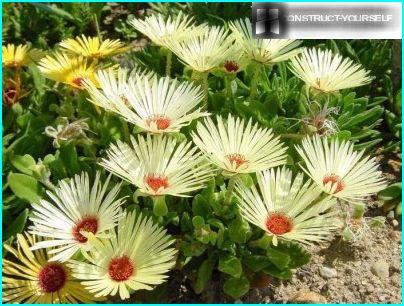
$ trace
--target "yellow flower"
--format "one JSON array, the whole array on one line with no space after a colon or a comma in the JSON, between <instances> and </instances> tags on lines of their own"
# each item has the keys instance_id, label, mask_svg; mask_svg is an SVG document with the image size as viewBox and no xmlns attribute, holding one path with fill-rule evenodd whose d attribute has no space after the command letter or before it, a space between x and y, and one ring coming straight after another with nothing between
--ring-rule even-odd
<instances>
[{"instance_id":1,"label":"yellow flower","mask_svg":"<svg viewBox=\"0 0 404 306\"><path fill-rule=\"evenodd\" d=\"M63 40L59 45L69 54L82 56L90 58L102 58L125 52L130 48L126 46L119 40L113 40L107 39L101 42L98 37L85 37L83 34L81 37L77 37L74 39L71 38Z\"/></svg>"},{"instance_id":2,"label":"yellow flower","mask_svg":"<svg viewBox=\"0 0 404 306\"><path fill-rule=\"evenodd\" d=\"M47 56L40 61L39 66L40 71L44 74L44 76L55 81L64 83L76 88L81 89L83 86L85 80L89 80L95 84L98 84L97 78L95 73L99 68L95 62L89 64L86 59L81 56L79 57L72 58L68 56L64 53L55 53L54 56Z\"/></svg>"},{"instance_id":3,"label":"yellow flower","mask_svg":"<svg viewBox=\"0 0 404 306\"><path fill-rule=\"evenodd\" d=\"M16 67L14 68L25 66L33 62L38 60L43 57L45 52L41 50L37 49L32 49L26 45L20 45L16 46L13 44L9 44L6 46L2 46L2 65L9 68Z\"/></svg>"},{"instance_id":4,"label":"yellow flower","mask_svg":"<svg viewBox=\"0 0 404 306\"><path fill-rule=\"evenodd\" d=\"M70 268L59 262L49 262L47 251L41 250L32 252L29 248L35 243L36 237L28 234L17 234L17 250L7 244L3 247L16 258L9 260L3 258L3 303L38 303L42 304L61 303L92 303L102 299L93 297L93 295L86 291L78 281L72 277Z\"/></svg>"}]
</instances>

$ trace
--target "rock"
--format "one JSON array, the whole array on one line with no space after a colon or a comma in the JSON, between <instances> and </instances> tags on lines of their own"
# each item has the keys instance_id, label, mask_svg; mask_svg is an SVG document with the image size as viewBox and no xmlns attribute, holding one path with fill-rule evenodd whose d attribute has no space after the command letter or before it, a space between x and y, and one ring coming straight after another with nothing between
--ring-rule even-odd
<instances>
[{"instance_id":1,"label":"rock","mask_svg":"<svg viewBox=\"0 0 404 306\"><path fill-rule=\"evenodd\" d=\"M389 266L386 261L382 260L378 260L378 261L374 263L371 267L371 272L375 275L382 279L388 278L389 276Z\"/></svg>"},{"instance_id":2,"label":"rock","mask_svg":"<svg viewBox=\"0 0 404 306\"><path fill-rule=\"evenodd\" d=\"M333 278L337 276L337 271L335 269L328 267L325 266L320 268L320 274L323 278L328 279Z\"/></svg>"},{"instance_id":3,"label":"rock","mask_svg":"<svg viewBox=\"0 0 404 306\"><path fill-rule=\"evenodd\" d=\"M391 222L391 223L393 227L397 227L399 224L399 222L395 219L394 218Z\"/></svg>"},{"instance_id":4,"label":"rock","mask_svg":"<svg viewBox=\"0 0 404 306\"><path fill-rule=\"evenodd\" d=\"M243 304L243 302L239 299L238 299L233 303L238 304Z\"/></svg>"},{"instance_id":5,"label":"rock","mask_svg":"<svg viewBox=\"0 0 404 306\"><path fill-rule=\"evenodd\" d=\"M299 291L298 293L293 296L291 302L298 303L303 303L307 304L311 303L320 304L326 304L327 302L326 298L323 296L317 293L310 291Z\"/></svg>"},{"instance_id":6,"label":"rock","mask_svg":"<svg viewBox=\"0 0 404 306\"><path fill-rule=\"evenodd\" d=\"M393 220L394 218L394 210L391 210L386 216L387 219L389 220Z\"/></svg>"}]
</instances>

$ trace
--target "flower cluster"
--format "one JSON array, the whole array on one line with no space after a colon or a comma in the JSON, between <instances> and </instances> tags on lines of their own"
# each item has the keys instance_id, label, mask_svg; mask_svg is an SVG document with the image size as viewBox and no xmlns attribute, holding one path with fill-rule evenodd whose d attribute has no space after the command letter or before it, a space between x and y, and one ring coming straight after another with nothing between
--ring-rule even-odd
<instances>
[{"instance_id":1,"label":"flower cluster","mask_svg":"<svg viewBox=\"0 0 404 306\"><path fill-rule=\"evenodd\" d=\"M175 266L177 249L173 246L175 240L155 220L168 214L166 197L189 197L219 175L228 181L223 207L236 201L240 217L263 230L275 247L281 239L306 244L323 242L332 238L333 232L341 227L336 203L342 200L354 203L383 189L385 183L375 161L354 150L352 142L327 139L324 135L307 136L294 148L302 158L302 171L295 174L285 166L288 162L288 147L274 131L253 121L230 114L212 116L207 110L208 93L207 78L211 71L218 68L234 75L249 65L273 65L291 59L290 70L310 88L327 94L349 87L360 86L370 81L369 73L353 62L327 51L297 48L301 42L294 40L253 40L249 19L230 22L229 29L196 24L190 17L181 14L176 17L151 16L143 20L132 20L130 24L157 45L171 52L167 59L168 69L173 53L195 73L191 81L170 78L170 68L164 78L141 68L105 67L101 59L129 50L118 40L101 40L83 36L61 42L58 51L41 59L38 67L45 77L83 91L88 101L118 116L127 123L135 125L142 132L130 138L130 144L120 141L112 144L97 163L107 171L137 188L136 195L148 198L153 202L153 213L130 209L125 204L127 199L118 197L122 184L112 186L110 174L103 183L99 171L92 180L87 172L62 181L41 200L32 204L28 233L17 235L17 250L6 244L5 249L18 260L3 260L3 301L21 303L89 303L119 294L121 299L127 299L134 291L142 289L150 290L167 280L167 273ZM3 46L3 67L23 66L37 58L37 51L23 47ZM47 133L56 139L64 140L63 126L55 130L48 129ZM194 77L203 74L203 87ZM188 140L181 130L185 127L190 131ZM246 182L245 176L250 177L255 184ZM79 129L86 130L87 124Z\"/></svg>"}]
</instances>

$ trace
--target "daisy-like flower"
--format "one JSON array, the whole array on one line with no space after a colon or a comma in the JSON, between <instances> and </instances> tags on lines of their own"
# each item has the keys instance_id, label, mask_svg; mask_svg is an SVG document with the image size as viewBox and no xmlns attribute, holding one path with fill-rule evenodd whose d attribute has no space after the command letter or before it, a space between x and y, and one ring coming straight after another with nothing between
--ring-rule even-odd
<instances>
[{"instance_id":1,"label":"daisy-like flower","mask_svg":"<svg viewBox=\"0 0 404 306\"><path fill-rule=\"evenodd\" d=\"M103 70L99 70L96 74L98 83L96 84L90 81L85 80L83 87L87 90L90 95L89 101L107 110L119 113L119 105L123 104L128 107L130 106L125 94L128 89L128 80L138 75L143 77L149 79L155 76L154 72L143 70L138 67L129 72L128 69L119 67L118 70L111 68Z\"/></svg>"},{"instance_id":2,"label":"daisy-like flower","mask_svg":"<svg viewBox=\"0 0 404 306\"><path fill-rule=\"evenodd\" d=\"M193 18L185 15L181 12L175 17L165 17L161 14L156 14L146 17L145 20L138 19L134 19L129 22L135 29L145 35L156 45L162 47L168 47L170 42L175 41L183 41L195 36L207 29L206 25L195 26Z\"/></svg>"},{"instance_id":3,"label":"daisy-like flower","mask_svg":"<svg viewBox=\"0 0 404 306\"><path fill-rule=\"evenodd\" d=\"M55 248L47 253L54 256L50 259L53 261L65 261L69 259L79 250L88 250L89 246L86 238L84 234L88 231L98 237L108 237L107 231L115 227L118 220L124 215L120 209L123 199L115 200L121 184L115 186L107 193L109 177L103 186L100 181L100 173L97 172L94 184L90 188L90 181L87 173L83 173L67 181L61 181L58 186L53 192L46 192L52 201L42 200L37 204L32 204L33 210L30 219L34 224L29 228L31 233L40 236L50 238L35 244L31 249L34 250L42 248L54 247Z\"/></svg>"},{"instance_id":4,"label":"daisy-like flower","mask_svg":"<svg viewBox=\"0 0 404 306\"><path fill-rule=\"evenodd\" d=\"M87 37L83 35L80 38L79 36L74 39L70 38L66 39L59 43L60 47L62 47L66 53L77 56L81 56L94 59L95 58L103 58L125 52L130 48L126 46L119 39L113 40L107 39L101 42L98 37Z\"/></svg>"},{"instance_id":5,"label":"daisy-like flower","mask_svg":"<svg viewBox=\"0 0 404 306\"><path fill-rule=\"evenodd\" d=\"M82 57L76 57L72 58L63 53L55 53L54 56L47 56L39 62L39 67L40 71L44 74L44 76L55 81L67 84L73 87L78 89L82 89L84 84L84 80L89 80L98 86L98 82L96 78L95 71L99 69L95 62L88 64L86 59Z\"/></svg>"},{"instance_id":6,"label":"daisy-like flower","mask_svg":"<svg viewBox=\"0 0 404 306\"><path fill-rule=\"evenodd\" d=\"M161 135L155 136L148 134L146 138L139 135L137 141L133 136L131 140L133 148L126 144L121 142L111 146L107 153L109 159L103 159L100 164L109 171L127 181L137 186L143 194L154 196L170 195L184 197L190 192L203 188L208 180L212 178L214 174L212 169L203 156L195 147L191 147L192 143L186 141L178 142L173 138Z\"/></svg>"},{"instance_id":7,"label":"daisy-like flower","mask_svg":"<svg viewBox=\"0 0 404 306\"><path fill-rule=\"evenodd\" d=\"M116 100L115 106L118 112L125 120L134 124L151 133L178 132L184 126L189 125L192 120L209 115L207 112L203 112L200 105L203 99L203 94L200 87L188 82L180 82L175 79L173 80L167 77L161 78L150 78L146 76L135 76L129 80L127 89L125 95L127 103L124 103L120 100Z\"/></svg>"},{"instance_id":8,"label":"daisy-like flower","mask_svg":"<svg viewBox=\"0 0 404 306\"><path fill-rule=\"evenodd\" d=\"M247 66L249 64L250 60L241 53L239 52L234 52L233 55L229 56L220 66L221 70L228 74L232 74L234 75L241 71L243 71ZM238 48L234 48L234 49L238 51L239 50Z\"/></svg>"},{"instance_id":9,"label":"daisy-like flower","mask_svg":"<svg viewBox=\"0 0 404 306\"><path fill-rule=\"evenodd\" d=\"M175 265L175 256L176 250L170 246L174 241L163 229L154 224L151 218L145 217L135 212L132 212L119 222L117 229L110 240L98 239L89 234L89 241L93 244L93 248L88 254L87 258L89 263L85 262L73 261L69 265L73 271L73 276L81 280L84 287L97 297L110 295L114 296L119 292L121 299L127 299L130 295L130 291L141 290L141 289L150 290L156 285L163 283L169 277L165 274Z\"/></svg>"},{"instance_id":10,"label":"daisy-like flower","mask_svg":"<svg viewBox=\"0 0 404 306\"><path fill-rule=\"evenodd\" d=\"M3 259L3 279L2 277L3 289L2 295L3 299L3 303L28 304L38 303L39 304L63 304L70 303L74 304L83 303L93 303L104 299L93 297L77 280L72 277L70 268L64 264L59 262L49 261L47 252L44 250L39 250L32 252L29 247L36 243L37 238L28 234L17 234L17 242L18 248L16 249L8 245L4 245L4 248L15 258Z\"/></svg>"},{"instance_id":11,"label":"daisy-like flower","mask_svg":"<svg viewBox=\"0 0 404 306\"><path fill-rule=\"evenodd\" d=\"M313 48L311 49L305 49L301 55L292 58L289 68L295 75L306 83L309 87L322 92L334 92L343 89L357 87L370 83L372 78L369 74L360 64L356 64L348 58L343 58L340 54L333 55L331 50L322 50Z\"/></svg>"},{"instance_id":12,"label":"daisy-like flower","mask_svg":"<svg viewBox=\"0 0 404 306\"><path fill-rule=\"evenodd\" d=\"M293 181L292 178L292 172L284 167L280 168L266 170L257 174L258 186L258 190L254 185L250 188L246 187L240 179L236 183L236 196L239 202L240 215L249 222L263 229L272 239L273 244L277 246L278 238L289 240L294 240L306 244L328 240L331 236L332 232L340 227L340 222L336 216L337 212L330 209L336 202L335 198L329 197L325 198L316 203L315 202L322 192L311 181L303 182L303 173L299 173Z\"/></svg>"},{"instance_id":13,"label":"daisy-like flower","mask_svg":"<svg viewBox=\"0 0 404 306\"><path fill-rule=\"evenodd\" d=\"M257 39L252 36L252 28L250 20L247 18L234 21L229 23L230 28L237 45L244 50L245 56L257 62L265 64L272 64L287 60L292 57L301 52L301 48L295 49L300 45L301 41L290 39Z\"/></svg>"},{"instance_id":14,"label":"daisy-like flower","mask_svg":"<svg viewBox=\"0 0 404 306\"><path fill-rule=\"evenodd\" d=\"M229 176L241 173L252 173L287 163L286 162L286 148L279 142L279 137L275 137L271 129L259 128L257 124L253 125L251 118L246 125L243 119L235 118L229 115L226 123L221 116L217 116L217 125L215 125L211 118L205 118L204 123L198 122L196 129L192 134L193 141L206 155L209 160L218 167L224 170L224 174Z\"/></svg>"},{"instance_id":15,"label":"daisy-like flower","mask_svg":"<svg viewBox=\"0 0 404 306\"><path fill-rule=\"evenodd\" d=\"M195 71L200 72L208 72L222 63L231 55L232 51L233 40L228 35L228 31L221 27L211 27L200 35L192 37L190 39L183 42L174 41L170 43L169 48L188 66Z\"/></svg>"},{"instance_id":16,"label":"daisy-like flower","mask_svg":"<svg viewBox=\"0 0 404 306\"><path fill-rule=\"evenodd\" d=\"M9 44L6 46L2 46L2 63L3 67L12 68L16 68L26 66L31 63L37 61L44 56L45 52L41 50L37 49L32 49L26 45L20 45L16 46L13 44Z\"/></svg>"},{"instance_id":17,"label":"daisy-like flower","mask_svg":"<svg viewBox=\"0 0 404 306\"><path fill-rule=\"evenodd\" d=\"M381 175L381 171L376 170L378 166L374 158L363 157L365 151L358 152L354 151L352 143L343 141L333 140L329 143L325 137L322 139L317 135L311 138L307 136L302 142L302 146L297 146L296 149L304 161L306 166L302 168L317 184L323 191L336 197L351 202L361 201L365 197L376 193L385 188L386 184Z\"/></svg>"}]
</instances>

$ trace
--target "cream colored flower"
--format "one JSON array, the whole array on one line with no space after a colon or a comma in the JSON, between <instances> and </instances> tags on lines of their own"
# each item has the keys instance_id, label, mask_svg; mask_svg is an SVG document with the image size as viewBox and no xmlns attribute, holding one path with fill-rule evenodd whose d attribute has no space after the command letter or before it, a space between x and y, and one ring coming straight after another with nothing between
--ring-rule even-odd
<instances>
[{"instance_id":1,"label":"cream colored flower","mask_svg":"<svg viewBox=\"0 0 404 306\"><path fill-rule=\"evenodd\" d=\"M244 119L236 118L229 115L225 123L221 116L217 116L217 124L214 124L211 118L205 118L204 123L198 122L196 132L192 132L192 138L195 143L205 154L208 159L219 168L224 170L224 174L228 175L232 175L240 173L252 173L280 165L286 163L286 148L280 143L279 138L274 135L270 129L263 128L259 128L257 124L253 125L251 119L245 124Z\"/></svg>"},{"instance_id":2,"label":"cream colored flower","mask_svg":"<svg viewBox=\"0 0 404 306\"><path fill-rule=\"evenodd\" d=\"M202 72L208 72L214 68L217 67L232 55L232 50L233 40L228 35L228 31L221 27L211 27L200 35L191 37L190 39L182 42L172 41L169 46L170 50L176 54L181 61L195 71Z\"/></svg>"},{"instance_id":3,"label":"cream colored flower","mask_svg":"<svg viewBox=\"0 0 404 306\"><path fill-rule=\"evenodd\" d=\"M169 235L149 218L135 212L131 212L119 222L117 230L112 232L112 238L107 240L99 239L90 234L88 238L93 247L86 257L89 262L79 261L71 261L70 267L73 271L72 275L80 280L83 286L97 297L119 294L121 299L128 299L131 292L138 290L152 290L154 286L158 285L166 281L167 277L166 273L174 266L176 250L170 246L175 240L171 239Z\"/></svg>"},{"instance_id":4,"label":"cream colored flower","mask_svg":"<svg viewBox=\"0 0 404 306\"><path fill-rule=\"evenodd\" d=\"M295 147L305 163L305 167L301 167L317 184L323 191L336 197L351 202L362 201L364 197L374 194L378 192L386 187L386 181L382 178L381 171L376 170L378 166L374 158L363 157L365 151L358 152L354 151L352 143L344 141L333 140L329 143L325 137L322 139L317 135L311 138L307 137L302 141L302 145Z\"/></svg>"},{"instance_id":5,"label":"cream colored flower","mask_svg":"<svg viewBox=\"0 0 404 306\"><path fill-rule=\"evenodd\" d=\"M138 19L134 19L129 22L134 28L148 37L155 45L162 47L168 47L171 42L176 41L181 42L199 34L204 31L207 27L206 25L195 26L193 18L180 12L177 16L173 17L170 16L166 17L161 14L156 14L146 17L145 20Z\"/></svg>"},{"instance_id":6,"label":"cream colored flower","mask_svg":"<svg viewBox=\"0 0 404 306\"><path fill-rule=\"evenodd\" d=\"M317 204L316 201L322 192L311 181L303 182L303 174L299 173L293 181L292 176L292 172L284 167L281 168L266 170L257 174L258 186L258 190L254 185L250 188L245 186L241 179L236 182L236 196L239 202L240 213L247 221L263 229L272 239L273 244L277 246L278 238L289 240L294 240L306 244L325 241L332 238L332 232L340 227L341 223L336 216L336 212L330 209L337 201L331 197L323 198Z\"/></svg>"},{"instance_id":7,"label":"cream colored flower","mask_svg":"<svg viewBox=\"0 0 404 306\"><path fill-rule=\"evenodd\" d=\"M356 64L348 58L343 58L340 54L333 55L330 50L323 51L319 49L311 48L313 49L305 49L301 55L292 58L289 68L295 75L306 83L310 87L316 90L324 92L334 92L343 89L356 87L365 85L371 82L372 78L369 74L371 72L364 70L360 64Z\"/></svg>"},{"instance_id":8,"label":"cream colored flower","mask_svg":"<svg viewBox=\"0 0 404 306\"><path fill-rule=\"evenodd\" d=\"M207 182L214 176L214 172L201 153L195 147L191 147L192 143L186 141L178 142L173 138L160 135L154 137L149 134L145 137L139 136L137 140L131 136L132 147L124 143L120 142L111 146L107 153L108 158L103 158L100 164L109 171L127 181L137 186L142 193L153 196L168 195L183 197L187 197L190 192L203 188Z\"/></svg>"},{"instance_id":9,"label":"cream colored flower","mask_svg":"<svg viewBox=\"0 0 404 306\"><path fill-rule=\"evenodd\" d=\"M89 246L86 238L83 234L87 232L91 232L97 237L105 237L106 232L110 230L116 226L118 220L123 216L120 207L123 203L123 199L116 199L121 184L115 186L107 193L109 177L103 186L100 181L100 173L97 172L94 183L91 187L88 173L83 173L67 181L60 181L58 187L52 192L47 192L51 202L43 199L38 203L32 203L33 210L30 219L33 223L29 228L31 233L40 236L48 238L37 243L31 248L32 250L53 247L47 254L54 256L49 260L65 262L80 250L88 250Z\"/></svg>"},{"instance_id":10,"label":"cream colored flower","mask_svg":"<svg viewBox=\"0 0 404 306\"><path fill-rule=\"evenodd\" d=\"M228 23L237 45L244 51L245 56L257 62L265 64L272 64L290 59L292 57L301 52L301 48L295 48L300 45L301 41L290 39L257 39L252 36L252 28L249 18L241 19Z\"/></svg>"}]
</instances>

